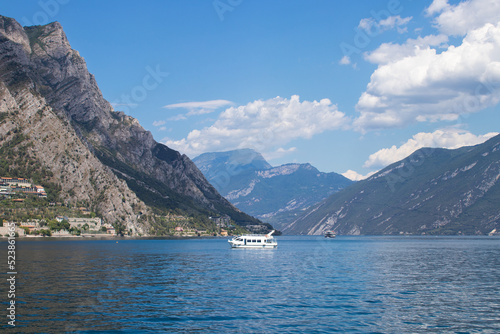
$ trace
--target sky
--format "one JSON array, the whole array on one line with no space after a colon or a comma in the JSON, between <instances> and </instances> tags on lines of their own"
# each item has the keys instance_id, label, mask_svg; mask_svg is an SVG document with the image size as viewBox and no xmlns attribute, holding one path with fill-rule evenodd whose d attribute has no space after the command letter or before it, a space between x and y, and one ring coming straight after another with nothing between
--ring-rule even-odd
<instances>
[{"instance_id":1,"label":"sky","mask_svg":"<svg viewBox=\"0 0 500 334\"><path fill-rule=\"evenodd\" d=\"M500 0L435 1L399 0L314 0L201 0L193 1L153 0L147 1L111 0L27 0L4 2L0 6L0 14L16 19L23 26L60 22L72 47L84 58L105 97L114 108L138 119L142 126L151 132L156 140L193 158L203 153L248 148L258 151L274 166L289 163L309 163L323 172L337 172L353 179L361 179L423 147L455 148L482 143L500 131Z\"/></svg>"}]
</instances>

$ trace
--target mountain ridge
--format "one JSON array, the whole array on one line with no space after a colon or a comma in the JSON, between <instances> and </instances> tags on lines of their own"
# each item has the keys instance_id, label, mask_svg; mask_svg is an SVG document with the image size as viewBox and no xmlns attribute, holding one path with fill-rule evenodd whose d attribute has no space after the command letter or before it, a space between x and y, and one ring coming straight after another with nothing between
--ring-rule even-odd
<instances>
[{"instance_id":1,"label":"mountain ridge","mask_svg":"<svg viewBox=\"0 0 500 334\"><path fill-rule=\"evenodd\" d=\"M404 159L392 164L365 180L361 181L333 195L311 208L282 231L287 234L321 234L328 230L334 230L341 234L355 235L360 234L486 234L500 225L500 186L498 182L500 175L500 134L479 145L451 150L438 148L422 148Z\"/></svg>"},{"instance_id":2,"label":"mountain ridge","mask_svg":"<svg viewBox=\"0 0 500 334\"><path fill-rule=\"evenodd\" d=\"M108 188L121 184L121 192L125 192L135 199L130 204L126 198L123 203L130 208L119 215L121 222L135 231L142 225L141 233L147 234L150 223L140 217L147 208L174 211L180 208L185 215L205 216L226 214L239 224L262 224L258 220L237 209L226 200L211 186L189 158L154 140L150 132L145 130L136 119L114 109L103 97L93 75L88 72L85 61L76 50L72 49L60 24L55 22L42 26L22 27L13 19L0 16L1 87L3 100L0 109L4 113L2 135L14 130L17 123L25 125L19 131L27 135L29 126L49 118L55 120L64 135L73 138L80 151L85 152L84 158L80 157L82 161L88 157L94 161L83 174L90 175L90 171L100 163L105 167L99 166L109 178ZM72 155L73 149L57 138L57 130L50 125L45 131L55 136L45 139L47 143L56 139L58 146L52 152L68 152L68 160L76 167L79 163ZM43 161L44 168L56 170L51 182L62 183L60 172L54 161L42 158L33 149L33 159ZM72 196L64 186L62 192L69 202L89 201L91 197L78 192ZM106 218L113 219L112 209L100 210ZM113 200L111 195L106 197L103 203L97 204L98 209ZM25 141L26 145L37 145L28 136ZM64 177L71 180L72 176L68 171ZM111 207L116 208L122 206L115 202ZM46 152L47 157L51 157L51 152ZM93 184L88 188L95 188Z\"/></svg>"},{"instance_id":3,"label":"mountain ridge","mask_svg":"<svg viewBox=\"0 0 500 334\"><path fill-rule=\"evenodd\" d=\"M237 207L274 226L279 229L283 228L297 215L303 210L352 183L352 181L336 173L323 173L319 171L309 163L290 163L279 166L273 167L258 152L248 149L223 152L206 153L194 158L193 161L222 195Z\"/></svg>"}]
</instances>

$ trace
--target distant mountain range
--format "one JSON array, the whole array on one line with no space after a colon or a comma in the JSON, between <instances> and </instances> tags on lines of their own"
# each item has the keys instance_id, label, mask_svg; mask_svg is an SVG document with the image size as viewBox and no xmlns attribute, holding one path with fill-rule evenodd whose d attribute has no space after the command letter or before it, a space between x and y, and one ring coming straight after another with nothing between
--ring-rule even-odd
<instances>
[{"instance_id":1,"label":"distant mountain range","mask_svg":"<svg viewBox=\"0 0 500 334\"><path fill-rule=\"evenodd\" d=\"M282 231L287 234L321 234L328 230L333 230L340 234L356 235L409 234L485 234L500 226L500 134L480 145L452 150L424 148L417 151L408 157L389 166L365 180L356 183L310 208Z\"/></svg>"},{"instance_id":2,"label":"distant mountain range","mask_svg":"<svg viewBox=\"0 0 500 334\"><path fill-rule=\"evenodd\" d=\"M252 215L280 229L284 228L306 209L354 182L337 173L322 173L309 164L287 164L273 168L258 152L249 149L212 153L205 153L193 159L193 161L204 175L221 194L239 209Z\"/></svg>"},{"instance_id":3,"label":"distant mountain range","mask_svg":"<svg viewBox=\"0 0 500 334\"><path fill-rule=\"evenodd\" d=\"M170 215L185 217L187 221L197 220L210 225L209 216L227 215L239 225L263 225L261 222L237 209L214 189L188 157L154 140L150 132L145 130L136 119L114 110L110 103L104 99L93 75L88 72L85 61L70 45L60 24L56 22L41 26L23 27L13 19L0 16L0 171L6 176L33 178L38 183L44 185L53 199L71 205L81 205L88 207L113 224L121 224L133 233L144 235L162 233L169 223L165 216Z\"/></svg>"}]
</instances>

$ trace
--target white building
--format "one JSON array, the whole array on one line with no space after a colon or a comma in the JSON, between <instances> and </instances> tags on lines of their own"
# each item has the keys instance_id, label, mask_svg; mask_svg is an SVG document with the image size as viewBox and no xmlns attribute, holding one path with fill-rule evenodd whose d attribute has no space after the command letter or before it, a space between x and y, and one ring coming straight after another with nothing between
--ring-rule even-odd
<instances>
[{"instance_id":1,"label":"white building","mask_svg":"<svg viewBox=\"0 0 500 334\"><path fill-rule=\"evenodd\" d=\"M86 224L88 225L89 229L89 231L100 231L102 227L102 219L97 217L95 218L68 218L68 221L70 225L70 229L74 227L80 229Z\"/></svg>"}]
</instances>

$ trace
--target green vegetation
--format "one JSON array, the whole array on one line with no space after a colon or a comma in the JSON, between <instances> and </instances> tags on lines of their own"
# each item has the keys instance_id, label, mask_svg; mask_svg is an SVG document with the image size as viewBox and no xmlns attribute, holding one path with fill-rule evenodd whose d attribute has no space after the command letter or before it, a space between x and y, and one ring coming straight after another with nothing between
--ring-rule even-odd
<instances>
[{"instance_id":1,"label":"green vegetation","mask_svg":"<svg viewBox=\"0 0 500 334\"><path fill-rule=\"evenodd\" d=\"M47 224L49 226L50 230L60 231L61 230L68 230L70 229L70 225L68 221L63 219L61 222L58 221L54 219L50 220L49 220Z\"/></svg>"},{"instance_id":2,"label":"green vegetation","mask_svg":"<svg viewBox=\"0 0 500 334\"><path fill-rule=\"evenodd\" d=\"M110 167L115 171L120 171L115 173L118 177L126 181L129 188L144 202L152 208L155 217L148 217L144 218L152 228L153 234L160 235L167 235L172 234L172 227L174 223L167 218L163 219L160 217L181 216L189 218L183 223L191 228L216 232L216 228L213 222L208 219L208 217L223 214L227 214L235 223L243 228L248 225L263 224L260 221L242 212L236 211L232 209L228 206L216 201L213 202L215 208L219 214L213 211L208 210L188 197L179 194L171 190L163 183L138 171L134 168L115 158L115 154L108 149L101 147L96 153L97 157L106 165ZM264 224L268 229L273 228L268 224Z\"/></svg>"},{"instance_id":3,"label":"green vegetation","mask_svg":"<svg viewBox=\"0 0 500 334\"><path fill-rule=\"evenodd\" d=\"M59 216L87 218L91 218L95 217L95 213L83 214L80 210L75 207L60 205L55 205L46 198L41 198L30 195L19 194L13 197L23 199L25 200L22 202L15 202L10 198L0 198L0 220L2 219L7 221L24 222L34 219L52 220Z\"/></svg>"}]
</instances>

